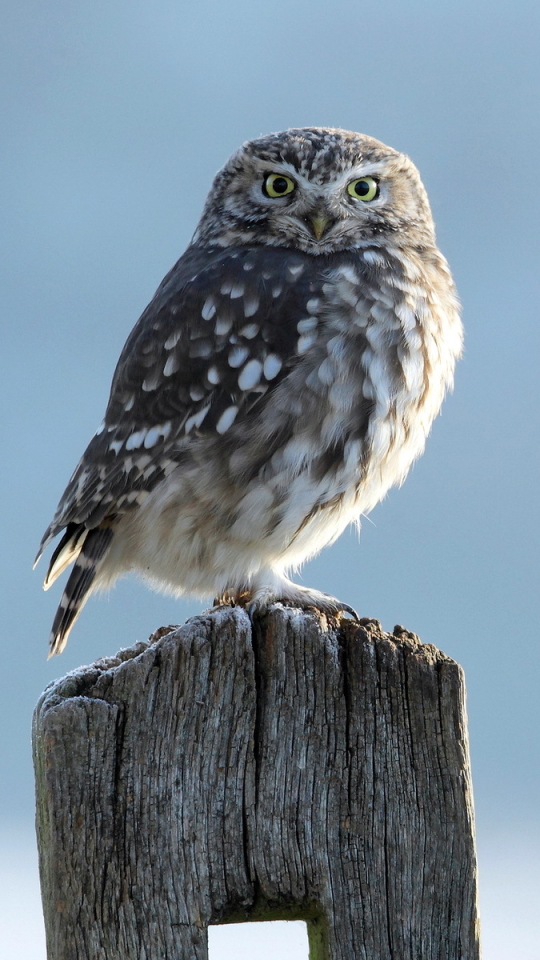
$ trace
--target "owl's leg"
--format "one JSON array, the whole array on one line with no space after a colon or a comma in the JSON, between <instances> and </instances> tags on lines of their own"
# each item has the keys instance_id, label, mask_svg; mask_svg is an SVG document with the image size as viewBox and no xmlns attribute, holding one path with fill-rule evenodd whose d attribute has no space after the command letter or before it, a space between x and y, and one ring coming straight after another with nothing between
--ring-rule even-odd
<instances>
[{"instance_id":1,"label":"owl's leg","mask_svg":"<svg viewBox=\"0 0 540 960\"><path fill-rule=\"evenodd\" d=\"M357 612L349 605L332 596L319 591L297 585L290 580L283 574L274 570L263 570L252 581L249 589L236 591L234 596L229 600L246 607L250 615L266 613L272 604L278 602L303 609L315 608L328 615L337 616L344 613L350 615L355 621L359 619Z\"/></svg>"}]
</instances>

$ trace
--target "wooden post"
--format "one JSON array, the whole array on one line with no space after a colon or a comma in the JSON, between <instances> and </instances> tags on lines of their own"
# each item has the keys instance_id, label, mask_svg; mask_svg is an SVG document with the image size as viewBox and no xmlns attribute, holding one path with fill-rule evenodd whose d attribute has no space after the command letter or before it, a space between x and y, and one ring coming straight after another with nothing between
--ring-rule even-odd
<instances>
[{"instance_id":1,"label":"wooden post","mask_svg":"<svg viewBox=\"0 0 540 960\"><path fill-rule=\"evenodd\" d=\"M207 960L207 925L255 919L306 919L312 960L479 960L475 854L463 678L459 665L399 626L391 636L382 632L378 621L336 622L277 605L254 628L243 609L219 607L158 638L79 670L46 688L36 708L34 724L38 841L49 960Z\"/></svg>"}]
</instances>

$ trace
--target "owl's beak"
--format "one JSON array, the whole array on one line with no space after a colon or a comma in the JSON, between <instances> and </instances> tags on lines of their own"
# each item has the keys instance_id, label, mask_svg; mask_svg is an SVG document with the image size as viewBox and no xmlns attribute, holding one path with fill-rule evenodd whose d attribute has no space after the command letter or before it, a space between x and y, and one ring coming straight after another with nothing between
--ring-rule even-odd
<instances>
[{"instance_id":1,"label":"owl's beak","mask_svg":"<svg viewBox=\"0 0 540 960\"><path fill-rule=\"evenodd\" d=\"M325 233L328 233L329 228L333 226L337 219L323 206L317 206L311 213L307 213L302 219L316 240L321 240Z\"/></svg>"},{"instance_id":2,"label":"owl's beak","mask_svg":"<svg viewBox=\"0 0 540 960\"><path fill-rule=\"evenodd\" d=\"M330 216L327 216L317 213L306 217L306 221L310 226L315 237L318 241L322 238L331 220Z\"/></svg>"}]
</instances>

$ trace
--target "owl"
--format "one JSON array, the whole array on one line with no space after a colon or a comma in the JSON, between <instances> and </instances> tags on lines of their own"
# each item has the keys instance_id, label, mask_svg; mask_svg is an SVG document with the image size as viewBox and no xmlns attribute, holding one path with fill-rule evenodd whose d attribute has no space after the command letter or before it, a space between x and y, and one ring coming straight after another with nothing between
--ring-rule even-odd
<instances>
[{"instance_id":1,"label":"owl","mask_svg":"<svg viewBox=\"0 0 540 960\"><path fill-rule=\"evenodd\" d=\"M110 587L119 576L134 571L156 588L178 595L216 596L216 602L244 604L252 615L278 601L335 615L355 612L339 599L294 583L287 575L374 507L392 486L401 483L421 451L451 382L463 341L458 302L448 265L437 248L429 202L417 170L406 156L365 135L339 129L308 127L271 134L245 143L216 175L191 244L166 277L132 331L118 361L104 419L72 475L38 553L61 531L65 531L53 554L44 585L47 589L69 565L74 564L52 627L50 654L61 653L82 606L93 591Z\"/></svg>"}]
</instances>

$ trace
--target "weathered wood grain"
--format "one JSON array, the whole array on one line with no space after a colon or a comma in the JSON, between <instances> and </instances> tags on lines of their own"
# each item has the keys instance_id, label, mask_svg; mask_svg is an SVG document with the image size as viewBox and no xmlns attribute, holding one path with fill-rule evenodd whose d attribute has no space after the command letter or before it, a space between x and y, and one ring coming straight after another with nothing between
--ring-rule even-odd
<instances>
[{"instance_id":1,"label":"weathered wood grain","mask_svg":"<svg viewBox=\"0 0 540 960\"><path fill-rule=\"evenodd\" d=\"M317 616L277 606L254 628L243 609L217 608L149 643L77 671L47 688L37 705L34 721L38 837L49 960L207 960L207 925L253 919L304 918L308 923L311 960L478 960L475 850L463 679L459 665L401 628L385 635L376 621L328 623Z\"/></svg>"}]
</instances>

